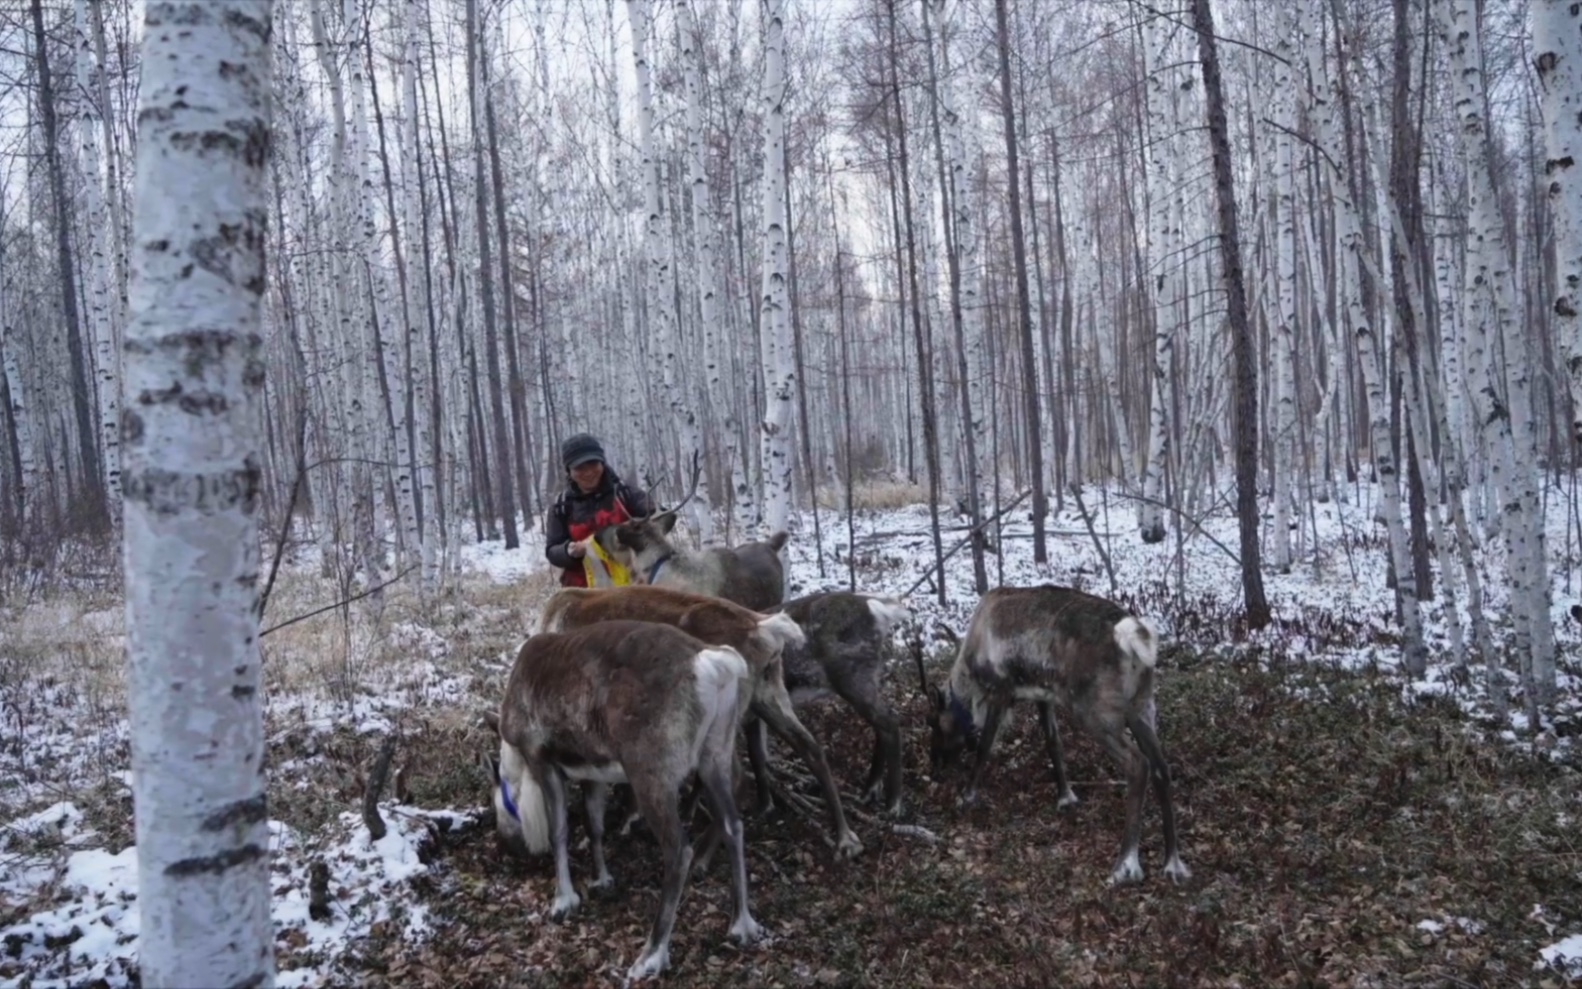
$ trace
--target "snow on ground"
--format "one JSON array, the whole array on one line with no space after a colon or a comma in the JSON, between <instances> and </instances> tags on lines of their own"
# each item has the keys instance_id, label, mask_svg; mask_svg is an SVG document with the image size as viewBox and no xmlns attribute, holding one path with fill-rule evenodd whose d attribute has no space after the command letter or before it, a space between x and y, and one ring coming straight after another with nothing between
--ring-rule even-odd
<instances>
[{"instance_id":1,"label":"snow on ground","mask_svg":"<svg viewBox=\"0 0 1582 989\"><path fill-rule=\"evenodd\" d=\"M15 676L29 662L16 641L0 638L0 823L0 880L0 985L75 986L101 979L110 986L129 985L137 934L135 846L130 845L130 795L125 717L101 682L64 676ZM1137 538L1134 508L1094 487L1083 492L1093 528L1115 571L1115 590L1195 646L1261 649L1271 655L1398 673L1392 595L1386 587L1383 527L1374 522L1371 489L1359 484L1305 515L1297 565L1287 574L1264 574L1277 624L1234 644L1229 623L1240 599L1236 520L1224 509L1201 521L1201 533L1147 547ZM431 829L460 825L466 814L381 804L390 833L373 843L359 815L345 811L315 834L300 833L281 821L270 821L279 985L301 987L327 984L341 958L378 924L397 924L404 937L418 940L429 932L427 911L411 882L429 872L421 853ZM400 658L385 668L348 671L343 686L301 685L269 694L271 741L332 733L383 734L409 713L459 705L489 688L474 677L495 675L495 661L463 673L446 636L421 620L391 621L363 652ZM926 629L941 623L960 633L976 603L970 552L962 549L945 564L947 604L939 605L932 581L933 546L926 506L861 512L853 521L854 554L842 513L821 511L823 572L809 514L793 519L788 581L790 595L846 586L848 559L855 558L858 591L904 595ZM1112 592L1106 565L1078 508L1070 498L1050 519L1049 564L1032 562L1031 516L1025 503L1010 512L992 537L1004 550L987 558L989 586L1066 583L1103 595ZM1424 607L1432 667L1421 682L1401 678L1403 699L1444 692L1484 717L1481 671L1469 678L1455 669L1450 650L1450 615L1436 600ZM525 530L523 547L508 552L497 541L464 546L462 568L495 584L516 585L545 567L535 531ZM1579 590L1569 584L1578 551L1567 541L1563 512L1554 511L1548 535L1556 631L1564 655L1574 655L1579 630L1566 612ZM56 626L84 638L85 655L119 661L119 613L100 604L96 611L61 617ZM1563 938L1542 950L1534 966L1582 978L1582 933L1565 936L1568 924L1538 917L1549 936ZM1485 607L1501 636L1508 632L1499 540L1485 547L1490 580ZM79 793L124 809L127 824L120 835L101 835L87 825ZM309 871L316 860L328 868L329 919L309 917ZM1580 717L1578 679L1567 670L1555 719ZM314 747L300 745L273 764L278 775L306 768ZM949 513L940 518L947 552L965 537L965 521ZM1427 936L1477 923L1449 915L1420 921ZM1508 738L1531 740L1519 703L1503 731ZM1571 758L1571 738L1550 736L1549 757ZM296 569L312 573L311 545Z\"/></svg>"}]
</instances>

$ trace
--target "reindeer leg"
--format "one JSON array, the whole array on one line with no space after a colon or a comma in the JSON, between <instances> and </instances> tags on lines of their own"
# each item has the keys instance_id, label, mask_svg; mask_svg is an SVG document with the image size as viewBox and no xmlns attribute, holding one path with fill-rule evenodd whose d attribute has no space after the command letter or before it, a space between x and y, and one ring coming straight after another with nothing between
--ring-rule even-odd
<instances>
[{"instance_id":1,"label":"reindeer leg","mask_svg":"<svg viewBox=\"0 0 1582 989\"><path fill-rule=\"evenodd\" d=\"M754 777L756 790L756 804L753 812L756 817L766 817L774 811L774 804L771 782L771 772L768 761L767 732L765 722L750 711L745 720L744 729L747 738L749 757Z\"/></svg>"},{"instance_id":2,"label":"reindeer leg","mask_svg":"<svg viewBox=\"0 0 1582 989\"><path fill-rule=\"evenodd\" d=\"M1069 786L1062 746L1056 721L1052 702L1040 700L1037 704L1041 726L1052 763L1055 780L1059 794L1056 806L1058 810L1077 803L1078 798Z\"/></svg>"},{"instance_id":3,"label":"reindeer leg","mask_svg":"<svg viewBox=\"0 0 1582 989\"><path fill-rule=\"evenodd\" d=\"M731 792L731 782L728 768L713 764L700 767L699 777L707 791L716 819L713 830L722 836L729 848L732 872L732 882L736 911L729 933L739 943L745 946L759 941L765 932L750 913L750 908L745 858L743 826Z\"/></svg>"},{"instance_id":4,"label":"reindeer leg","mask_svg":"<svg viewBox=\"0 0 1582 989\"><path fill-rule=\"evenodd\" d=\"M1143 809L1148 783L1149 768L1137 746L1122 734L1120 725L1103 723L1095 720L1090 726L1094 735L1127 777L1125 825L1122 850L1110 878L1111 885L1139 882L1143 877L1139 851Z\"/></svg>"},{"instance_id":5,"label":"reindeer leg","mask_svg":"<svg viewBox=\"0 0 1582 989\"><path fill-rule=\"evenodd\" d=\"M1160 803L1167 858L1163 871L1173 882L1180 882L1190 878L1191 873L1180 858L1168 767L1153 724L1153 706L1150 701L1145 717L1133 715L1128 719L1128 726L1147 759L1156 796Z\"/></svg>"},{"instance_id":6,"label":"reindeer leg","mask_svg":"<svg viewBox=\"0 0 1582 989\"><path fill-rule=\"evenodd\" d=\"M604 819L609 788L607 783L589 782L585 784L585 808L596 877L589 885L589 892L606 891L613 887L614 881L607 868L604 850Z\"/></svg>"},{"instance_id":7,"label":"reindeer leg","mask_svg":"<svg viewBox=\"0 0 1582 989\"><path fill-rule=\"evenodd\" d=\"M557 895L551 907L550 919L556 921L564 920L574 912L581 902L571 880L569 867L567 799L565 789L565 782L558 771L552 767L546 767L543 783L550 816L551 833L556 865Z\"/></svg>"},{"instance_id":8,"label":"reindeer leg","mask_svg":"<svg viewBox=\"0 0 1582 989\"><path fill-rule=\"evenodd\" d=\"M690 868L692 852L686 841L678 806L677 787L666 780L649 777L641 782L633 775L633 784L638 806L650 828L659 838L664 866L659 909L642 952L627 974L628 983L656 976L668 966L669 947L679 902Z\"/></svg>"},{"instance_id":9,"label":"reindeer leg","mask_svg":"<svg viewBox=\"0 0 1582 989\"><path fill-rule=\"evenodd\" d=\"M838 690L860 717L872 726L875 735L870 766L864 784L864 799L869 800L882 800L883 812L891 816L899 816L902 811L902 782L900 718L895 711L878 696L876 686L871 691L845 692L836 684Z\"/></svg>"},{"instance_id":10,"label":"reindeer leg","mask_svg":"<svg viewBox=\"0 0 1582 989\"><path fill-rule=\"evenodd\" d=\"M981 731L972 773L966 790L958 802L959 806L970 806L978 801L978 787L984 772L989 762L993 747L1006 707L1004 703L997 700L991 700Z\"/></svg>"},{"instance_id":11,"label":"reindeer leg","mask_svg":"<svg viewBox=\"0 0 1582 989\"><path fill-rule=\"evenodd\" d=\"M835 784L823 750L818 742L796 717L784 688L781 684L778 689L771 688L768 699L753 698L752 708L773 730L789 742L812 770L819 783L828 806L830 825L836 836L838 859L850 859L863 852L862 843L847 825L838 788Z\"/></svg>"}]
</instances>

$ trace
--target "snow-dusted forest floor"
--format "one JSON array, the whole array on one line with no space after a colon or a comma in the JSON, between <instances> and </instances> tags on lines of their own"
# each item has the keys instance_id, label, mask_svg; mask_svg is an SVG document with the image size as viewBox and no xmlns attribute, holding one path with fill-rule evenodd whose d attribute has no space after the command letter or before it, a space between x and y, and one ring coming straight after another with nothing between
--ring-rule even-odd
<instances>
[{"instance_id":1,"label":"snow-dusted forest floor","mask_svg":"<svg viewBox=\"0 0 1582 989\"><path fill-rule=\"evenodd\" d=\"M1094 744L1068 729L1068 758L1082 803L1057 816L1044 749L1029 718L1009 725L979 807L955 810L956 778L928 779L923 703L910 657L898 651L890 691L904 715L907 818L941 838L938 846L888 830L859 807L855 825L868 851L853 863L835 864L816 824L790 814L748 824L754 911L776 937L746 953L725 942L730 892L721 868L689 888L680 910L667 985L846 985L1082 984L1277 985L1557 985L1582 976L1582 854L1574 840L1582 813L1582 678L1569 606L1579 593L1556 496L1549 541L1562 690L1553 720L1530 731L1519 700L1498 720L1485 702L1482 672L1455 669L1442 607L1427 605L1433 668L1421 682L1401 677L1381 533L1366 497L1312 506L1320 551L1266 580L1277 623L1251 636L1240 627L1238 570L1234 519L1225 510L1202 522L1206 535L1142 546L1131 507L1092 488L1084 501L1116 572L1117 597L1160 619L1175 641L1161 659L1160 731L1173 772L1190 882L1175 888L1161 877L1157 806L1150 802L1143 843L1147 880L1118 891L1104 886L1119 839L1122 806L1112 767ZM643 833L611 841L618 891L560 926L545 919L554 879L550 863L505 860L480 822L486 781L474 758L490 746L476 713L495 703L514 652L553 586L534 537L519 551L469 545L464 576L445 599L425 604L401 587L264 638L278 959L281 985L600 985L618 982L645 935L658 890L657 855ZM5 601L0 619L0 986L122 986L135 980L137 922L119 604L111 593L82 588ZM1110 594L1108 571L1070 499L1051 520L1050 565L1034 566L1026 504L1011 511L989 584L1067 583ZM933 560L925 507L867 511L857 517L857 589L898 594L915 584ZM825 510L821 576L807 514L791 544L791 594L846 585L845 518ZM850 791L864 770L871 737L833 701L805 713ZM909 599L927 631L940 622L960 632L977 599L965 550L947 562L948 604L939 606L928 583ZM266 625L337 600L304 548L280 578ZM373 843L358 812L373 756L390 735L398 738L395 778L380 808L390 833ZM309 875L320 862L328 879L329 919L309 917ZM949 661L948 647L931 635L930 674L938 681ZM962 520L947 518L946 549L961 539ZM585 848L572 861L579 884L588 878ZM1497 578L1487 608L1505 616Z\"/></svg>"}]
</instances>

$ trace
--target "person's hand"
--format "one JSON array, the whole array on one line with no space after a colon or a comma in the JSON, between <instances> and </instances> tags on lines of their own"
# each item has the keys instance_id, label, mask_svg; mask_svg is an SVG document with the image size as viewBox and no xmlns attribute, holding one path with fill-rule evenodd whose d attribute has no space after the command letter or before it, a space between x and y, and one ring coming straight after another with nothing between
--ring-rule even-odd
<instances>
[{"instance_id":1,"label":"person's hand","mask_svg":"<svg viewBox=\"0 0 1582 989\"><path fill-rule=\"evenodd\" d=\"M583 558L586 554L589 540L583 540L579 541L571 541L568 545L568 554L573 558Z\"/></svg>"}]
</instances>

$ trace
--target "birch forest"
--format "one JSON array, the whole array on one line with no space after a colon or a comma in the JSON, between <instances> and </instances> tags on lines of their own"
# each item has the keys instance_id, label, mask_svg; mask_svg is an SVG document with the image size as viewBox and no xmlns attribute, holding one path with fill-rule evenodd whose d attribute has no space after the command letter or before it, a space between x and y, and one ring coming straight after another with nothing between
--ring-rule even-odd
<instances>
[{"instance_id":1,"label":"birch forest","mask_svg":"<svg viewBox=\"0 0 1582 989\"><path fill-rule=\"evenodd\" d=\"M824 669L825 707L771 662L814 775L754 750L762 801L731 864L741 899L702 867L657 958L684 985L1556 985L1582 977L1582 865L1573 830L1582 753L1582 499L1582 3L1544 0L9 0L0 7L0 974L26 985L401 985L604 984L624 970L660 883L651 836L610 835L623 890L562 927L546 861L504 865L494 826L519 813L502 774L501 688L561 575L545 561L546 522L569 482L561 442L591 432L625 482L682 516L671 554L644 564L648 583L680 552L791 535L780 555L785 595L863 591L873 670ZM1068 786L1052 700L1013 726L985 774L1002 710L963 704L970 616L993 587L1073 585L1108 618L1101 647L1129 662L1124 698L1057 677L1075 772ZM746 916L748 871L769 946L714 953L726 902ZM976 749L968 800L933 746L952 729ZM565 783L552 764L557 836L565 842ZM1128 851L1111 873L1122 800L1125 775ZM873 751L867 795L840 796ZM828 839L825 811L862 840Z\"/></svg>"},{"instance_id":2,"label":"birch forest","mask_svg":"<svg viewBox=\"0 0 1582 989\"><path fill-rule=\"evenodd\" d=\"M784 529L794 507L840 509L855 484L916 484L934 509L981 521L1026 490L1038 521L1077 485L1101 482L1131 501L1137 539L1154 544L1228 502L1239 511L1247 622L1268 622L1259 569L1285 572L1322 551L1309 509L1375 480L1408 667L1423 668L1419 599L1466 602L1452 642L1459 660L1495 662L1499 652L1480 598L1491 579L1508 591L1511 646L1541 703L1553 689L1555 656L1543 512L1573 516L1582 373L1582 192L1572 168L1579 137L1578 14L1559 0L1343 0L1298 5L974 0L725 3L666 0L298 0L274 4L261 507L268 529L291 524L321 547L323 569L443 588L466 538L527 544L564 480L555 451L570 432L599 434L631 477L676 498L696 457L705 479L691 517L705 539ZM0 566L51 570L67 546L112 541L120 524L122 378L142 25L130 0L31 1L0 13L8 136L0 158L0 267L5 455L0 458ZM1500 573L1482 573L1473 547L1497 544Z\"/></svg>"}]
</instances>

